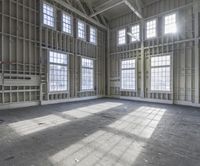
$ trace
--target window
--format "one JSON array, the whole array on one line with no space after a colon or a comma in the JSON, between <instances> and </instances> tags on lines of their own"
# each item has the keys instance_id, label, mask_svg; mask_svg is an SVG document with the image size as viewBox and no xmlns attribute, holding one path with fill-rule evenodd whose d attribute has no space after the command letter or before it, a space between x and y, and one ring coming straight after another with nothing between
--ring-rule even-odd
<instances>
[{"instance_id":1,"label":"window","mask_svg":"<svg viewBox=\"0 0 200 166\"><path fill-rule=\"evenodd\" d=\"M87 38L86 37L86 28L85 23L79 20L78 23L78 38L83 39Z\"/></svg>"},{"instance_id":2,"label":"window","mask_svg":"<svg viewBox=\"0 0 200 166\"><path fill-rule=\"evenodd\" d=\"M166 55L168 56L151 57L151 90L160 91L170 91L170 59L170 55Z\"/></svg>"},{"instance_id":3,"label":"window","mask_svg":"<svg viewBox=\"0 0 200 166\"><path fill-rule=\"evenodd\" d=\"M43 3L43 24L53 27L54 27L54 24L55 21L54 18L55 20L54 16L55 18L54 13L54 8L50 5L46 3Z\"/></svg>"},{"instance_id":4,"label":"window","mask_svg":"<svg viewBox=\"0 0 200 166\"><path fill-rule=\"evenodd\" d=\"M147 39L156 37L157 36L156 32L157 34L156 30L157 32L156 23L156 19L149 21L146 23L146 37Z\"/></svg>"},{"instance_id":5,"label":"window","mask_svg":"<svg viewBox=\"0 0 200 166\"><path fill-rule=\"evenodd\" d=\"M122 60L121 65L121 89L124 90L135 90L135 60L133 59L129 59L131 60Z\"/></svg>"},{"instance_id":6,"label":"window","mask_svg":"<svg viewBox=\"0 0 200 166\"><path fill-rule=\"evenodd\" d=\"M62 18L62 24L63 32L65 32L71 34L72 34L72 20L71 16L67 15L68 14L63 13Z\"/></svg>"},{"instance_id":7,"label":"window","mask_svg":"<svg viewBox=\"0 0 200 166\"><path fill-rule=\"evenodd\" d=\"M65 91L67 90L68 76L68 66L67 68L68 60L68 56L65 54L55 52L51 51L50 50L49 57L49 87L50 91Z\"/></svg>"},{"instance_id":8,"label":"window","mask_svg":"<svg viewBox=\"0 0 200 166\"><path fill-rule=\"evenodd\" d=\"M176 18L176 14L170 14L172 15L165 16L165 34L174 33L178 32L177 31Z\"/></svg>"},{"instance_id":9,"label":"window","mask_svg":"<svg viewBox=\"0 0 200 166\"><path fill-rule=\"evenodd\" d=\"M81 83L82 87L81 89L84 90L93 90L94 88L94 61L90 59L82 58L82 78L81 76L82 85Z\"/></svg>"},{"instance_id":10,"label":"window","mask_svg":"<svg viewBox=\"0 0 200 166\"><path fill-rule=\"evenodd\" d=\"M124 29L120 30L118 32L118 45L121 45L126 43L126 30Z\"/></svg>"},{"instance_id":11,"label":"window","mask_svg":"<svg viewBox=\"0 0 200 166\"><path fill-rule=\"evenodd\" d=\"M138 25L134 25L136 26L133 26L131 30L132 34L131 38L131 42L140 41L140 26Z\"/></svg>"},{"instance_id":12,"label":"window","mask_svg":"<svg viewBox=\"0 0 200 166\"><path fill-rule=\"evenodd\" d=\"M90 41L91 43L96 44L97 42L97 30L95 28L91 27L90 28Z\"/></svg>"}]
</instances>

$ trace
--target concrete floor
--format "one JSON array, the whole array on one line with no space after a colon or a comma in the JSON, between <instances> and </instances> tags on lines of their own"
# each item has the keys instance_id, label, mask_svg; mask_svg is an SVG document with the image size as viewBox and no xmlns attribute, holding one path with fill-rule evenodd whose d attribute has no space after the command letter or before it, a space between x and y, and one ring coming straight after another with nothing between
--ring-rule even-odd
<instances>
[{"instance_id":1,"label":"concrete floor","mask_svg":"<svg viewBox=\"0 0 200 166\"><path fill-rule=\"evenodd\" d=\"M0 111L0 166L71 166L75 165L90 166L162 166L200 166L200 109L197 108L137 102L109 99L100 99L91 101L53 105Z\"/></svg>"}]
</instances>

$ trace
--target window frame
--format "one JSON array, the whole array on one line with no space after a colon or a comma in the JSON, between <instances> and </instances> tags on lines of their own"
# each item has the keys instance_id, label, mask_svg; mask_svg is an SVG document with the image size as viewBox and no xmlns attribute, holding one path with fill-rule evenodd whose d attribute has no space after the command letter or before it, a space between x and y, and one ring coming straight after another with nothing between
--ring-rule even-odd
<instances>
[{"instance_id":1,"label":"window frame","mask_svg":"<svg viewBox=\"0 0 200 166\"><path fill-rule=\"evenodd\" d=\"M171 52L169 53L161 54L151 55L150 58L149 73L149 84L148 88L150 93L166 93L170 94L168 93L173 93L173 53ZM151 69L154 68L160 68L158 67L152 67L151 64L151 58L154 57L161 57L163 56L170 56L170 65L165 65L165 66L169 66L170 68L170 89L169 91L165 90L152 90L151 87L152 76ZM163 66L159 66L162 67L163 67Z\"/></svg>"},{"instance_id":2,"label":"window frame","mask_svg":"<svg viewBox=\"0 0 200 166\"><path fill-rule=\"evenodd\" d=\"M41 15L42 25L48 28L53 29L55 30L57 25L56 16L56 10L53 4L49 3L45 1L44 0L41 4L41 12L42 10ZM44 10L44 4L45 4L53 8L53 15L54 21L54 25L52 26L49 25L44 23L44 13L43 8Z\"/></svg>"},{"instance_id":3,"label":"window frame","mask_svg":"<svg viewBox=\"0 0 200 166\"><path fill-rule=\"evenodd\" d=\"M130 43L134 43L141 42L141 26L138 22L138 24L132 25L130 28L131 34L132 32L132 28L136 26L139 26L139 40L132 41L132 38L134 37L130 36Z\"/></svg>"},{"instance_id":4,"label":"window frame","mask_svg":"<svg viewBox=\"0 0 200 166\"><path fill-rule=\"evenodd\" d=\"M64 11L62 11L62 19L61 17L62 21L62 32L71 36L73 36L73 31L74 33L73 26L73 16L68 13ZM70 27L71 25L71 33L64 31L64 26L63 17L64 15L69 16L71 20L70 23L71 21Z\"/></svg>"},{"instance_id":5,"label":"window frame","mask_svg":"<svg viewBox=\"0 0 200 166\"><path fill-rule=\"evenodd\" d=\"M70 78L69 63L69 54L65 52L60 51L51 49L50 49L47 51L48 55L47 61L48 63L47 67L48 73L48 87L47 85L48 89L48 93L51 94L55 94L65 92L65 93L69 93L70 83L69 77ZM61 66L66 66L67 68L67 90L63 90L51 91L50 88L50 65L53 64ZM60 53L61 54L65 54L67 57L67 64L62 64L50 62L50 52Z\"/></svg>"},{"instance_id":6,"label":"window frame","mask_svg":"<svg viewBox=\"0 0 200 166\"><path fill-rule=\"evenodd\" d=\"M87 39L87 27L86 22L82 21L81 19L77 19L77 21L76 26L77 24L76 28L77 27L76 33L77 31L77 38L83 41L86 41ZM85 33L84 38L79 37L79 32L78 34L79 30L78 23L80 22L84 24L84 35Z\"/></svg>"},{"instance_id":7,"label":"window frame","mask_svg":"<svg viewBox=\"0 0 200 166\"><path fill-rule=\"evenodd\" d=\"M120 28L122 29L118 29L117 32L117 46L122 46L127 44L127 34L126 36L127 31L126 28ZM125 37L124 35L125 39L125 42L121 44L119 42L119 32L123 30L125 30Z\"/></svg>"},{"instance_id":8,"label":"window frame","mask_svg":"<svg viewBox=\"0 0 200 166\"><path fill-rule=\"evenodd\" d=\"M169 13L163 16L163 35L167 36L168 35L176 35L178 32L178 18L177 20L178 16L178 13L176 12L171 12L173 13ZM168 16L172 16L170 15L175 15L176 21L176 32L173 32L165 33L165 24L166 26L165 22L165 18Z\"/></svg>"},{"instance_id":9,"label":"window frame","mask_svg":"<svg viewBox=\"0 0 200 166\"><path fill-rule=\"evenodd\" d=\"M89 57L81 56L80 61L80 67L81 65L80 72L80 91L83 92L91 92L95 91L95 59ZM83 89L82 86L82 77L83 73L82 70L83 68L88 69L92 69L93 71L93 88L91 89ZM82 59L86 59L94 61L93 62L93 67L92 68L88 67L83 67L82 63Z\"/></svg>"},{"instance_id":10,"label":"window frame","mask_svg":"<svg viewBox=\"0 0 200 166\"><path fill-rule=\"evenodd\" d=\"M158 18L154 18L147 20L145 23L145 39L148 40L154 39L158 37ZM147 23L150 22L152 21L156 21L155 26L155 32L156 30L155 35L154 37L147 37L147 36L148 32L147 34L148 30L147 32L148 27L147 29Z\"/></svg>"},{"instance_id":11,"label":"window frame","mask_svg":"<svg viewBox=\"0 0 200 166\"><path fill-rule=\"evenodd\" d=\"M125 58L120 60L120 91L123 92L136 92L137 90L137 58L133 57L134 58ZM123 89L122 86L122 69L123 71L122 66L122 61L128 61L129 60L134 60L135 62L135 68L128 68L125 70L129 70L134 69L135 71L135 85L134 89Z\"/></svg>"},{"instance_id":12,"label":"window frame","mask_svg":"<svg viewBox=\"0 0 200 166\"><path fill-rule=\"evenodd\" d=\"M98 38L97 33L97 28L95 28L95 27L90 25L89 28L89 33L90 31L89 36L89 42L92 44L97 45L97 36ZM91 42L91 29L94 29L95 31L95 35L96 39L95 37L95 42Z\"/></svg>"}]
</instances>

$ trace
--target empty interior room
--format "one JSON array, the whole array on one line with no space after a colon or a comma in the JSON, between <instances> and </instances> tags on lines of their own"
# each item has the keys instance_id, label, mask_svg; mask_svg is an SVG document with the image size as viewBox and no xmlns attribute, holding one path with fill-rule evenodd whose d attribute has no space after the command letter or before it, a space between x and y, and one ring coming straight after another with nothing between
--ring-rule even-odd
<instances>
[{"instance_id":1,"label":"empty interior room","mask_svg":"<svg viewBox=\"0 0 200 166\"><path fill-rule=\"evenodd\" d=\"M0 0L0 166L200 166L200 0Z\"/></svg>"}]
</instances>

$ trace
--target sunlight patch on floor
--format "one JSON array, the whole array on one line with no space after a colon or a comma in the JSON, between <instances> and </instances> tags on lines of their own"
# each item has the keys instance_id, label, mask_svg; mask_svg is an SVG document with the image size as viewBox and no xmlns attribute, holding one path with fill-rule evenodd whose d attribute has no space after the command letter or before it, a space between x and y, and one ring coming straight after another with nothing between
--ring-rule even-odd
<instances>
[{"instance_id":1,"label":"sunlight patch on floor","mask_svg":"<svg viewBox=\"0 0 200 166\"><path fill-rule=\"evenodd\" d=\"M63 112L62 114L71 116L77 118L83 118L93 114L102 112L103 111L111 109L115 107L121 106L122 105L121 103L111 102L105 102L103 103L97 104L84 107L80 107L76 109L74 109L67 111Z\"/></svg>"},{"instance_id":2,"label":"sunlight patch on floor","mask_svg":"<svg viewBox=\"0 0 200 166\"><path fill-rule=\"evenodd\" d=\"M152 107L141 107L136 110L130 113L120 119L96 132L88 136L74 144L70 146L51 156L49 159L52 163L59 166L68 165L92 166L97 165L116 165L121 166L128 165L132 165L143 150L143 148L146 144L146 142L152 135L166 110Z\"/></svg>"},{"instance_id":3,"label":"sunlight patch on floor","mask_svg":"<svg viewBox=\"0 0 200 166\"><path fill-rule=\"evenodd\" d=\"M27 120L17 122L9 124L9 126L13 129L20 135L26 135L37 132L44 130L50 127L52 127L65 123L69 122L70 120L51 114L52 115L42 116L44 117L35 118Z\"/></svg>"},{"instance_id":4,"label":"sunlight patch on floor","mask_svg":"<svg viewBox=\"0 0 200 166\"><path fill-rule=\"evenodd\" d=\"M132 134L139 137L147 139L151 137L153 133L160 121L166 110L164 109L157 108L151 107L145 107L143 106L132 112L128 114L122 118L115 122L109 125L110 128L116 129L116 130L125 132L128 134Z\"/></svg>"}]
</instances>

